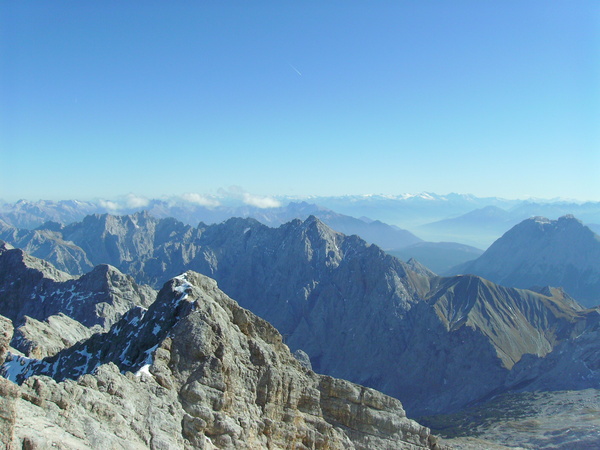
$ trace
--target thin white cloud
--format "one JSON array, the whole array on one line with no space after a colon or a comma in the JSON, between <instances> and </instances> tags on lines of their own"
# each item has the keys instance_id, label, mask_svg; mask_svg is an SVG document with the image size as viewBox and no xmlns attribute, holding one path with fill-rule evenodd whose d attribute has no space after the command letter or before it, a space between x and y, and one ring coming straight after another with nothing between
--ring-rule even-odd
<instances>
[{"instance_id":1,"label":"thin white cloud","mask_svg":"<svg viewBox=\"0 0 600 450\"><path fill-rule=\"evenodd\" d=\"M216 207L220 205L220 202L215 199L211 198L207 196L196 193L184 193L181 197L184 201L202 206L209 207Z\"/></svg>"},{"instance_id":2,"label":"thin white cloud","mask_svg":"<svg viewBox=\"0 0 600 450\"><path fill-rule=\"evenodd\" d=\"M99 202L100 206L105 209L111 211L117 211L122 208L116 203L112 201L99 199Z\"/></svg>"},{"instance_id":3,"label":"thin white cloud","mask_svg":"<svg viewBox=\"0 0 600 450\"><path fill-rule=\"evenodd\" d=\"M280 207L281 203L273 197L256 195L249 193L239 186L231 186L225 189L221 187L218 192L220 196L226 199L234 199L240 201L244 204L264 209Z\"/></svg>"},{"instance_id":4,"label":"thin white cloud","mask_svg":"<svg viewBox=\"0 0 600 450\"><path fill-rule=\"evenodd\" d=\"M302 76L302 74L296 67L291 64L288 63L289 66L300 76Z\"/></svg>"},{"instance_id":5,"label":"thin white cloud","mask_svg":"<svg viewBox=\"0 0 600 450\"><path fill-rule=\"evenodd\" d=\"M130 193L125 196L125 205L129 208L142 208L148 205L149 203L149 199L145 197L141 196L138 196L132 193Z\"/></svg>"},{"instance_id":6,"label":"thin white cloud","mask_svg":"<svg viewBox=\"0 0 600 450\"><path fill-rule=\"evenodd\" d=\"M246 192L243 195L242 199L245 204L263 209L272 208L276 208L281 206L281 203L277 200L271 197L263 196L258 196L250 194Z\"/></svg>"}]
</instances>

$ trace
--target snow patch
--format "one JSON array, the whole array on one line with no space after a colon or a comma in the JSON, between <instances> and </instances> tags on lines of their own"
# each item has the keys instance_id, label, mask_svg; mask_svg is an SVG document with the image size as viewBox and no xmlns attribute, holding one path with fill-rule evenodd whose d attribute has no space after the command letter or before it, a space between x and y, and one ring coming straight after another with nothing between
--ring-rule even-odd
<instances>
[{"instance_id":1,"label":"snow patch","mask_svg":"<svg viewBox=\"0 0 600 450\"><path fill-rule=\"evenodd\" d=\"M150 364L147 364L143 366L135 373L136 377L147 376L152 377L153 375L149 372Z\"/></svg>"},{"instance_id":2,"label":"snow patch","mask_svg":"<svg viewBox=\"0 0 600 450\"><path fill-rule=\"evenodd\" d=\"M138 377L144 375L153 376L149 371L149 367L153 364L154 358L154 353L158 347L158 344L157 344L145 351L146 357L141 368L136 371L135 374Z\"/></svg>"},{"instance_id":3,"label":"snow patch","mask_svg":"<svg viewBox=\"0 0 600 450\"><path fill-rule=\"evenodd\" d=\"M20 375L25 374L28 372L32 363L39 362L37 360L23 356L15 355L9 352L4 363L0 372L5 378L17 384L17 379ZM24 376L27 378L27 375Z\"/></svg>"},{"instance_id":4,"label":"snow patch","mask_svg":"<svg viewBox=\"0 0 600 450\"><path fill-rule=\"evenodd\" d=\"M181 295L180 296L177 300L178 302L184 300L188 297L187 290L192 288L192 286L188 281L186 277L186 276L185 272L184 274L180 275L174 278L184 283L179 286L175 287L175 291L179 293Z\"/></svg>"},{"instance_id":5,"label":"snow patch","mask_svg":"<svg viewBox=\"0 0 600 450\"><path fill-rule=\"evenodd\" d=\"M541 216L537 216L533 217L534 222L541 224L547 224L551 223L551 219L550 221L548 218Z\"/></svg>"},{"instance_id":6,"label":"snow patch","mask_svg":"<svg viewBox=\"0 0 600 450\"><path fill-rule=\"evenodd\" d=\"M128 357L126 360L126 356L129 349L131 345L131 341L129 341L126 346L123 350L119 356L119 358L124 364L128 364L130 363Z\"/></svg>"},{"instance_id":7,"label":"snow patch","mask_svg":"<svg viewBox=\"0 0 600 450\"><path fill-rule=\"evenodd\" d=\"M140 322L140 317L136 317L138 316L134 317L130 322L130 325L135 326Z\"/></svg>"},{"instance_id":8,"label":"snow patch","mask_svg":"<svg viewBox=\"0 0 600 450\"><path fill-rule=\"evenodd\" d=\"M85 357L85 361L80 365L73 368L73 370L78 372L79 375L82 375L88 372L87 369L91 360L93 356L93 354L89 352L86 348L83 348L83 349L76 351L75 354L78 354L84 357Z\"/></svg>"}]
</instances>

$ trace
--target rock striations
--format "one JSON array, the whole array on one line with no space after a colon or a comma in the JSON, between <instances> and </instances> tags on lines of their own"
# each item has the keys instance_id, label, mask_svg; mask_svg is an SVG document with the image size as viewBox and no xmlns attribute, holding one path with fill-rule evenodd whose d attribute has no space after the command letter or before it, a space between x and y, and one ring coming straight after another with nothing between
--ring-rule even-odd
<instances>
[{"instance_id":1,"label":"rock striations","mask_svg":"<svg viewBox=\"0 0 600 450\"><path fill-rule=\"evenodd\" d=\"M435 439L426 428L407 418L399 401L368 388L312 372L294 358L278 332L268 323L241 307L219 290L215 281L194 272L188 272L167 282L149 309L135 308L103 332L39 361L9 355L3 369L7 376L22 383L21 388L13 389L0 405L5 442L20 448L45 448L57 445L70 448L438 448ZM8 389L7 381L2 381L0 389ZM40 426L48 431L40 435Z\"/></svg>"}]
</instances>

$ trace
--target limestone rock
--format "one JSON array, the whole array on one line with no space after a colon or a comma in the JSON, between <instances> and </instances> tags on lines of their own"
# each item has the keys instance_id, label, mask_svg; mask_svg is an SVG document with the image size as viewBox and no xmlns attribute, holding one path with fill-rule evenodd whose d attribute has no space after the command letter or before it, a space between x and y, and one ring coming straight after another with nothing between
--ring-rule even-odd
<instances>
[{"instance_id":1,"label":"limestone rock","mask_svg":"<svg viewBox=\"0 0 600 450\"><path fill-rule=\"evenodd\" d=\"M41 321L25 316L22 324L15 329L14 336L11 343L13 347L28 356L38 359L53 355L60 351L73 345L78 342L88 338L94 333L103 330L98 325L92 328L89 328L62 313L51 316Z\"/></svg>"},{"instance_id":2,"label":"limestone rock","mask_svg":"<svg viewBox=\"0 0 600 450\"><path fill-rule=\"evenodd\" d=\"M17 419L17 405L20 394L20 390L18 386L11 382L5 379L0 377L0 448L10 450L20 448L15 445L14 437L15 429L15 423Z\"/></svg>"},{"instance_id":3,"label":"limestone rock","mask_svg":"<svg viewBox=\"0 0 600 450\"><path fill-rule=\"evenodd\" d=\"M17 403L17 416L14 424L15 432L14 445L37 449L53 448L72 449L156 449L187 448L181 433L181 423L184 413L178 401L176 392L163 388L153 381L119 373L116 366L109 364L98 367L96 374L83 376L76 381L68 380L58 383L47 377L32 377L21 388L21 397Z\"/></svg>"},{"instance_id":4,"label":"limestone rock","mask_svg":"<svg viewBox=\"0 0 600 450\"><path fill-rule=\"evenodd\" d=\"M19 446L26 442L41 448L60 442L68 448L107 448L234 448L438 448L428 429L407 418L399 401L368 388L317 374L303 367L293 356L274 327L241 307L219 290L215 281L194 272L188 272L167 283L147 311L140 315L127 314L106 333L98 334L51 357L28 366L17 411L22 411L15 421L15 441ZM53 432L41 436L35 430L41 423ZM59 382L43 376L28 376L36 373L54 376Z\"/></svg>"},{"instance_id":5,"label":"limestone rock","mask_svg":"<svg viewBox=\"0 0 600 450\"><path fill-rule=\"evenodd\" d=\"M3 364L7 353L8 353L11 339L12 339L14 329L12 323L9 319L5 317L0 315L0 364Z\"/></svg>"},{"instance_id":6,"label":"limestone rock","mask_svg":"<svg viewBox=\"0 0 600 450\"><path fill-rule=\"evenodd\" d=\"M294 350L293 355L296 359L305 369L313 371L312 370L312 365L310 361L310 357L303 350L299 349L295 351Z\"/></svg>"}]
</instances>

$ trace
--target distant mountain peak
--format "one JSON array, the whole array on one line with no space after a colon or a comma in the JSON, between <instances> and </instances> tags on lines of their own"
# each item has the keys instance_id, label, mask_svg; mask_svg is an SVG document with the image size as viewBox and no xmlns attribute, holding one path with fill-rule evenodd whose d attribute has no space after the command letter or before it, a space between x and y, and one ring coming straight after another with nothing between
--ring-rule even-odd
<instances>
[{"instance_id":1,"label":"distant mountain peak","mask_svg":"<svg viewBox=\"0 0 600 450\"><path fill-rule=\"evenodd\" d=\"M532 221L541 224L561 224L570 223L579 224L583 225L582 221L581 221L571 214L561 215L557 220L553 220L543 216L535 216L528 219L523 222Z\"/></svg>"},{"instance_id":2,"label":"distant mountain peak","mask_svg":"<svg viewBox=\"0 0 600 450\"><path fill-rule=\"evenodd\" d=\"M578 222L578 223L582 223L581 221L577 219L574 215L570 214L567 214L562 216L558 219L559 221L564 220L562 221L570 220L574 220Z\"/></svg>"},{"instance_id":3,"label":"distant mountain peak","mask_svg":"<svg viewBox=\"0 0 600 450\"><path fill-rule=\"evenodd\" d=\"M308 226L314 224L323 224L323 222L318 218L314 215L311 214L305 219L304 224L306 224Z\"/></svg>"},{"instance_id":4,"label":"distant mountain peak","mask_svg":"<svg viewBox=\"0 0 600 450\"><path fill-rule=\"evenodd\" d=\"M497 240L478 258L454 269L453 273L475 273L502 285L526 289L532 286L560 286L570 295L587 306L594 306L600 302L600 237L572 215L565 215L554 221L542 216L537 216L524 220L513 227Z\"/></svg>"}]
</instances>

